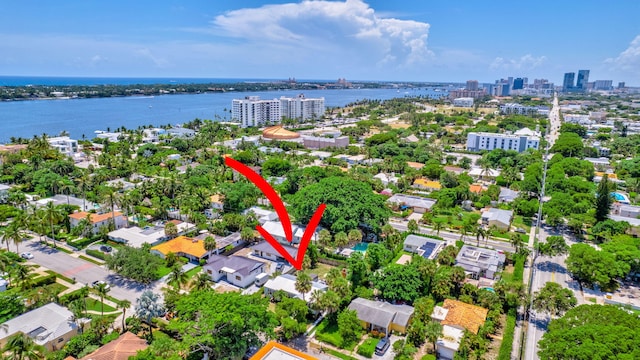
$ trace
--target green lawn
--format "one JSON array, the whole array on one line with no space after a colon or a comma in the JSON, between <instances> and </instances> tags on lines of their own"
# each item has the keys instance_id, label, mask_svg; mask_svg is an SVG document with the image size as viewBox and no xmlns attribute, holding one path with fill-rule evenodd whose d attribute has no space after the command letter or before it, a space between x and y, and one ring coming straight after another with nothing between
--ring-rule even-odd
<instances>
[{"instance_id":1,"label":"green lawn","mask_svg":"<svg viewBox=\"0 0 640 360\"><path fill-rule=\"evenodd\" d=\"M105 264L102 262L97 261L99 260L95 260L92 258L87 256L81 255L79 255L79 258L84 260L87 261L88 261L97 265L101 265Z\"/></svg>"},{"instance_id":2,"label":"green lawn","mask_svg":"<svg viewBox=\"0 0 640 360\"><path fill-rule=\"evenodd\" d=\"M102 308L101 306L101 302L98 300L92 298L86 297L86 302L87 310L91 310L100 312ZM104 304L104 311L107 312L111 312L117 310L107 304Z\"/></svg>"},{"instance_id":3,"label":"green lawn","mask_svg":"<svg viewBox=\"0 0 640 360\"><path fill-rule=\"evenodd\" d=\"M316 327L316 338L319 340L341 348L346 350L353 351L353 350L357 344L357 342L343 346L343 340L340 334L337 324L330 324L326 318Z\"/></svg>"},{"instance_id":4,"label":"green lawn","mask_svg":"<svg viewBox=\"0 0 640 360\"><path fill-rule=\"evenodd\" d=\"M332 349L325 349L324 351L329 354L343 360L357 360L357 358L341 353Z\"/></svg>"},{"instance_id":5,"label":"green lawn","mask_svg":"<svg viewBox=\"0 0 640 360\"><path fill-rule=\"evenodd\" d=\"M310 274L313 274L318 275L319 280L320 279L324 279L325 276L329 271L332 267L332 266L326 264L318 263L317 264L316 268L308 270Z\"/></svg>"},{"instance_id":6,"label":"green lawn","mask_svg":"<svg viewBox=\"0 0 640 360\"><path fill-rule=\"evenodd\" d=\"M515 215L512 224L513 226L522 228L529 232L531 228L531 219L529 218L525 218L521 215Z\"/></svg>"},{"instance_id":7,"label":"green lawn","mask_svg":"<svg viewBox=\"0 0 640 360\"><path fill-rule=\"evenodd\" d=\"M158 268L157 273L158 279L167 275L171 272L171 268L167 267L163 264Z\"/></svg>"},{"instance_id":8,"label":"green lawn","mask_svg":"<svg viewBox=\"0 0 640 360\"><path fill-rule=\"evenodd\" d=\"M61 284L55 283L44 286L48 289L48 290L57 295L62 292L68 289L67 287Z\"/></svg>"},{"instance_id":9,"label":"green lawn","mask_svg":"<svg viewBox=\"0 0 640 360\"><path fill-rule=\"evenodd\" d=\"M374 353L375 349L376 346L379 341L379 339L375 338L368 338L359 346L357 350L358 354L362 355L368 358L371 358Z\"/></svg>"},{"instance_id":10,"label":"green lawn","mask_svg":"<svg viewBox=\"0 0 640 360\"><path fill-rule=\"evenodd\" d=\"M187 271L186 274L189 279L191 278L201 271L202 267L201 266L197 266Z\"/></svg>"}]
</instances>

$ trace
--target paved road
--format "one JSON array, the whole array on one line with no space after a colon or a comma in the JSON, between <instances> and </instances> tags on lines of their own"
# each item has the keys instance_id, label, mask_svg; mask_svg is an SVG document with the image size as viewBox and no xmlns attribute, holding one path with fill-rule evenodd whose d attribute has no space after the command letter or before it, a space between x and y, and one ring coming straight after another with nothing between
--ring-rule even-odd
<instances>
[{"instance_id":1,"label":"paved road","mask_svg":"<svg viewBox=\"0 0 640 360\"><path fill-rule=\"evenodd\" d=\"M549 146L552 147L557 139L559 135L559 131L561 126L560 113L560 107L559 107L557 94L555 94L553 102L552 108L549 113L549 123L550 121L549 131L547 135L547 141L549 142Z\"/></svg>"},{"instance_id":2,"label":"paved road","mask_svg":"<svg viewBox=\"0 0 640 360\"><path fill-rule=\"evenodd\" d=\"M533 272L532 295L541 288L548 282L555 282L566 288L573 290L575 298L578 299L578 304L584 303L578 283L571 278L566 269L566 255L552 257L540 256L536 259L533 268ZM533 312L529 319L527 329L525 355L525 360L534 360L538 358L537 354L538 348L537 344L544 334L550 320L549 315ZM540 232L540 241L544 242L548 236L559 235L563 235L569 246L575 243L571 237L547 227L541 227Z\"/></svg>"},{"instance_id":3,"label":"paved road","mask_svg":"<svg viewBox=\"0 0 640 360\"><path fill-rule=\"evenodd\" d=\"M438 234L433 230L427 227L419 226L419 233L426 235L435 235L440 237L447 241L448 244L455 244L455 241L460 240L461 234L444 231L440 231ZM506 252L515 252L514 247L509 243L501 241L484 239L480 241L480 245ZM407 222L395 221L390 220L389 224L395 229L401 231L408 231L407 226ZM475 245L478 243L473 235L467 235L464 239L465 243L471 245Z\"/></svg>"},{"instance_id":4,"label":"paved road","mask_svg":"<svg viewBox=\"0 0 640 360\"><path fill-rule=\"evenodd\" d=\"M95 281L102 280L110 284L111 288L109 295L121 300L126 299L135 304L136 300L144 290L150 289L157 292L162 282L158 281L148 286L124 279L118 275L110 272L106 268L78 258L41 244L36 240L24 242L23 248L27 251L31 252L34 256L30 261L70 278L75 278L78 283L86 284L90 284Z\"/></svg>"}]
</instances>

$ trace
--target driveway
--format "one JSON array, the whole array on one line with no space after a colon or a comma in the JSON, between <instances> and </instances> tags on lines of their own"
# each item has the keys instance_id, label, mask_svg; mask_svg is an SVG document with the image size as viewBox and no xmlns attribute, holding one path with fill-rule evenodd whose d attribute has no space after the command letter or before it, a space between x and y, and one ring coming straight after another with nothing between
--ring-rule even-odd
<instances>
[{"instance_id":1,"label":"driveway","mask_svg":"<svg viewBox=\"0 0 640 360\"><path fill-rule=\"evenodd\" d=\"M96 265L92 263L72 256L63 252L41 244L36 240L24 242L23 248L27 251L31 252L34 256L30 261L68 277L76 280L78 284L90 284L95 281L102 280L110 284L111 288L108 295L122 300L126 299L135 304L137 299L143 291L149 289L156 290L160 287L158 282L149 285L145 285L129 280L107 270L105 267Z\"/></svg>"}]
</instances>

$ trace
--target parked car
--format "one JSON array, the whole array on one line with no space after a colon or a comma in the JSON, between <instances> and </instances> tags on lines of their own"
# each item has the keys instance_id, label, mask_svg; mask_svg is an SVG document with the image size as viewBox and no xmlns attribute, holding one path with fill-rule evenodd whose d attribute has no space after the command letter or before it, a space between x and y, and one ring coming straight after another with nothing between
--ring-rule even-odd
<instances>
[{"instance_id":1,"label":"parked car","mask_svg":"<svg viewBox=\"0 0 640 360\"><path fill-rule=\"evenodd\" d=\"M285 264L280 262L278 262L276 266L276 271L281 272L283 271Z\"/></svg>"},{"instance_id":2,"label":"parked car","mask_svg":"<svg viewBox=\"0 0 640 360\"><path fill-rule=\"evenodd\" d=\"M110 253L112 251L112 247L107 245L101 245L100 247L100 251L107 252L105 253Z\"/></svg>"},{"instance_id":3,"label":"parked car","mask_svg":"<svg viewBox=\"0 0 640 360\"><path fill-rule=\"evenodd\" d=\"M380 339L376 346L375 350L375 354L379 356L384 355L390 346L390 340L386 337Z\"/></svg>"},{"instance_id":4,"label":"parked car","mask_svg":"<svg viewBox=\"0 0 640 360\"><path fill-rule=\"evenodd\" d=\"M518 233L526 234L526 230L522 228L517 227L515 231Z\"/></svg>"},{"instance_id":5,"label":"parked car","mask_svg":"<svg viewBox=\"0 0 640 360\"><path fill-rule=\"evenodd\" d=\"M33 259L34 257L34 255L32 253L28 252L22 252L20 256L25 259Z\"/></svg>"},{"instance_id":6,"label":"parked car","mask_svg":"<svg viewBox=\"0 0 640 360\"><path fill-rule=\"evenodd\" d=\"M106 284L106 288L107 290L110 289L110 285L104 281L102 280L97 280L92 283L92 287L96 287L100 284Z\"/></svg>"}]
</instances>

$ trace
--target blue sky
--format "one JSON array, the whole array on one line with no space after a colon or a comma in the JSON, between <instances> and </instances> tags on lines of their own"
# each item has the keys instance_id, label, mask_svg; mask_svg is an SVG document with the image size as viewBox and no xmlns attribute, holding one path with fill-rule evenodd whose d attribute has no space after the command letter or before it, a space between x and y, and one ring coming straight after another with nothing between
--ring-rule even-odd
<instances>
[{"instance_id":1,"label":"blue sky","mask_svg":"<svg viewBox=\"0 0 640 360\"><path fill-rule=\"evenodd\" d=\"M473 79L488 83L504 76L546 78L559 85L564 72L591 69L590 80L607 79L640 86L640 1L518 1L424 0L402 1L375 0L317 1L198 0L110 1L70 0L52 2L24 0L3 2L0 14L0 75L134 77L168 77L336 79L342 77L352 80L461 81Z\"/></svg>"}]
</instances>

